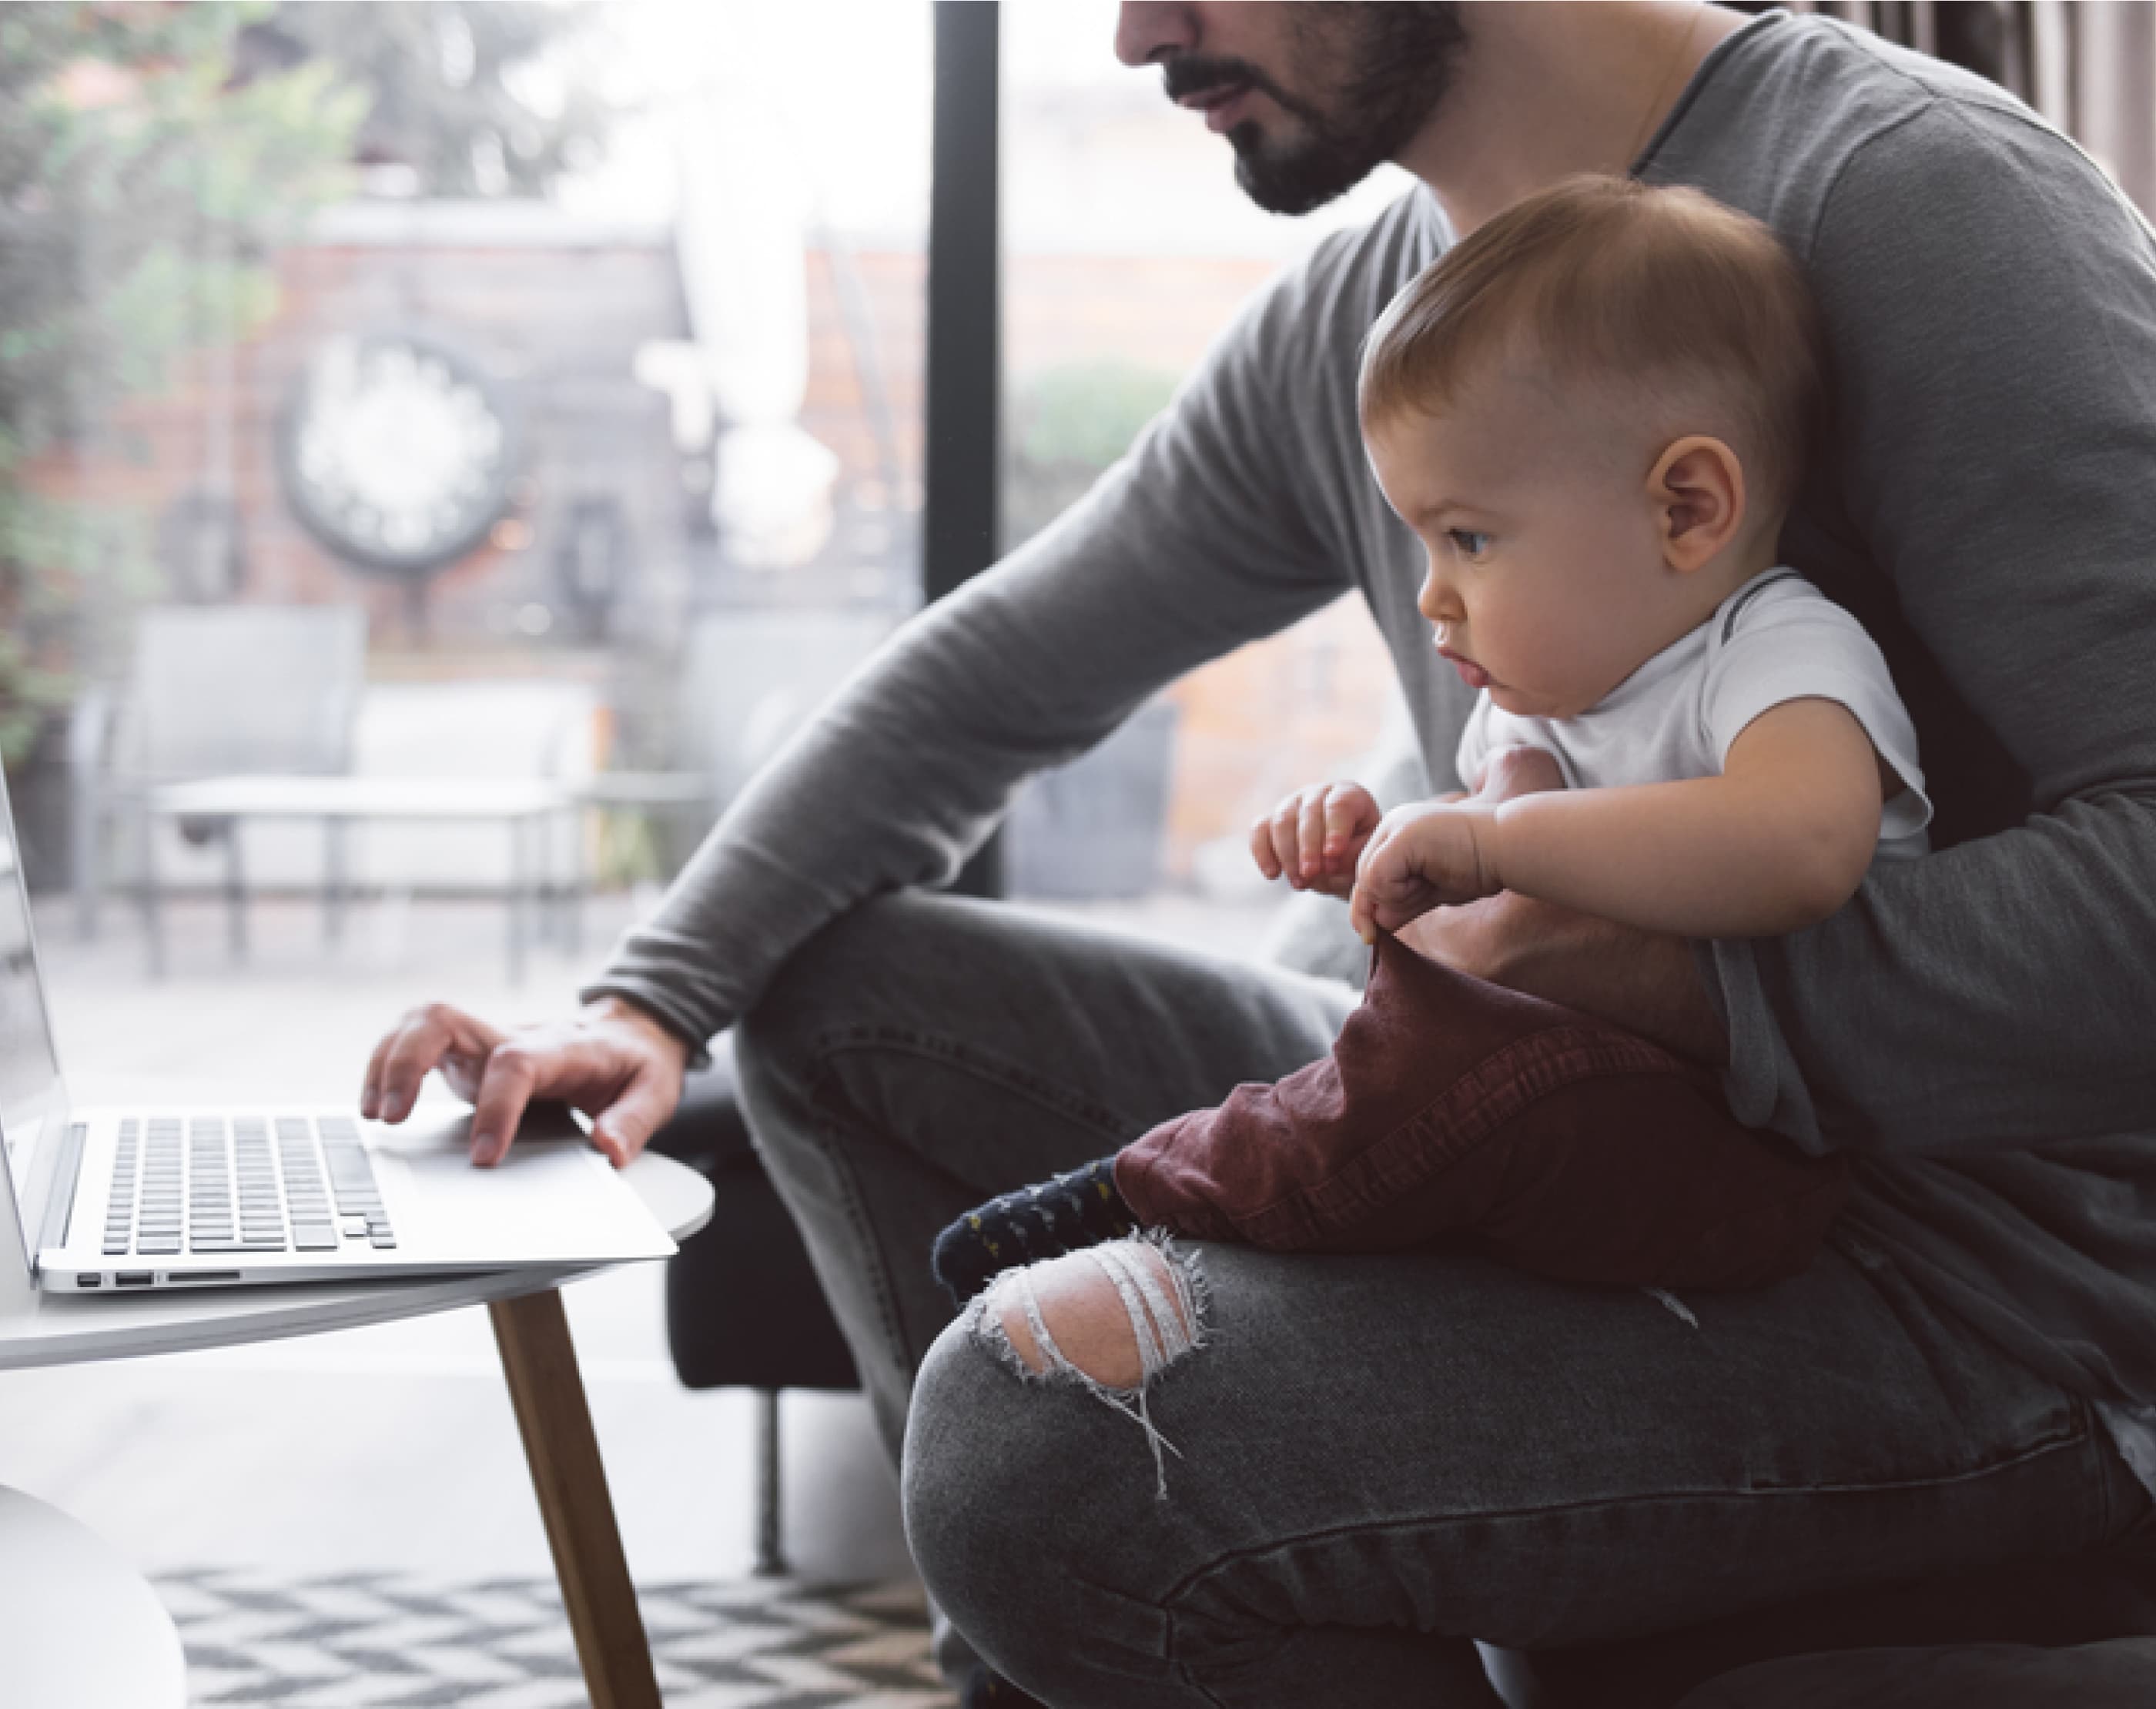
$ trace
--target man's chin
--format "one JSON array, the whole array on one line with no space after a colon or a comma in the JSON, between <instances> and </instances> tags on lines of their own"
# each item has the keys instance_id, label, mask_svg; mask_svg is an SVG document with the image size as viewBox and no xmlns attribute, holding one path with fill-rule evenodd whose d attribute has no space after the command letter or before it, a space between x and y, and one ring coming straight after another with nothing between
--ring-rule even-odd
<instances>
[{"instance_id":1,"label":"man's chin","mask_svg":"<svg viewBox=\"0 0 2156 1709\"><path fill-rule=\"evenodd\" d=\"M1270 138L1255 121L1247 121L1231 129L1227 136L1235 152L1235 177L1239 187L1260 208L1276 214L1295 216L1307 213L1341 196L1361 181L1375 166L1354 163L1322 143L1305 141L1285 146Z\"/></svg>"}]
</instances>

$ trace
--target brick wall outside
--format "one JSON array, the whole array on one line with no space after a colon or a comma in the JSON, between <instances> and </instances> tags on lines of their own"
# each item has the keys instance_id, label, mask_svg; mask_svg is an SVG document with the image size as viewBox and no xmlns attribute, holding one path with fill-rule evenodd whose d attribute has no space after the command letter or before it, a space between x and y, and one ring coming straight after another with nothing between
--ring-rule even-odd
<instances>
[{"instance_id":1,"label":"brick wall outside","mask_svg":"<svg viewBox=\"0 0 2156 1709\"><path fill-rule=\"evenodd\" d=\"M670 249L654 242L531 248L318 244L290 249L279 260L280 306L273 321L231 353L197 354L177 364L167 393L126 405L94 453L50 459L33 476L44 489L139 508L149 519L203 480L218 413L229 410L229 480L241 512L249 572L243 598L282 603L361 600L371 612L379 675L609 674L561 630L537 642L515 629L514 613L553 600L556 524L578 497L612 495L631 525L634 573L624 637L664 635L714 570L667 427L666 403L630 375L632 353L646 339L683 336L686 321ZM336 563L291 517L278 486L273 426L317 343L334 333L393 326L429 330L468 352L521 396L530 438L511 528L438 576L429 592L426 642L416 647L402 589ZM1360 608L1347 605L1194 675L1173 691L1181 712L1168 865L1181 875L1199 843L1233 833L1286 788L1335 772L1374 735L1389 674ZM1013 386L1040 369L1106 359L1179 377L1274 264L1232 258L1021 254L1008 261L1004 361ZM917 511L921 479L925 262L919 251L869 249L852 257L894 430L899 490L887 493L860 372L864 357L841 310L833 256L819 250L808 258L812 367L801 422L841 459L841 493L864 505ZM726 597L784 597L780 577L729 591Z\"/></svg>"}]
</instances>

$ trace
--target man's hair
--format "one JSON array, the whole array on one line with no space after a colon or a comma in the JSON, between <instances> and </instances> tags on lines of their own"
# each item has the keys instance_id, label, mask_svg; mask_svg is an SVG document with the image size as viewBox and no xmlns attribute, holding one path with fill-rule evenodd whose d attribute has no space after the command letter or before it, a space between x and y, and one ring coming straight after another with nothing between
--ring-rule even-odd
<instances>
[{"instance_id":1,"label":"man's hair","mask_svg":"<svg viewBox=\"0 0 2156 1709\"><path fill-rule=\"evenodd\" d=\"M1537 362L1560 387L1580 380L1615 382L1671 413L1707 408L1710 419L1681 429L1725 436L1745 466L1756 516L1779 516L1793 499L1820 407L1824 359L1816 308L1797 263L1763 224L1694 190L1595 174L1571 177L1510 208L1446 251L1394 298L1373 327L1365 347L1358 401L1365 432L1402 411L1440 412L1476 375L1507 356Z\"/></svg>"}]
</instances>

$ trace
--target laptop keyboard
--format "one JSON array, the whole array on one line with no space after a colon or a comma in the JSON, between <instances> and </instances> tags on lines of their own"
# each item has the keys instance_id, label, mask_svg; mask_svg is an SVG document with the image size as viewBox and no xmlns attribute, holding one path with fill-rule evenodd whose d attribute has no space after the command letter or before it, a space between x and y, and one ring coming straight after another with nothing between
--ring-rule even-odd
<instances>
[{"instance_id":1,"label":"laptop keyboard","mask_svg":"<svg viewBox=\"0 0 2156 1709\"><path fill-rule=\"evenodd\" d=\"M356 1122L346 1117L153 1117L121 1121L101 1250L106 1256L338 1251L346 1243L392 1250L398 1245Z\"/></svg>"}]
</instances>

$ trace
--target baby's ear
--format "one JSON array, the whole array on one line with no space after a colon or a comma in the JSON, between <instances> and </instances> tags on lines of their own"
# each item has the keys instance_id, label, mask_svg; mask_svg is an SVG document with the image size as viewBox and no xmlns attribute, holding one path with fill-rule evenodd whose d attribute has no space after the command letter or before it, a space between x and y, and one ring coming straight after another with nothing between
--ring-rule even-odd
<instances>
[{"instance_id":1,"label":"baby's ear","mask_svg":"<svg viewBox=\"0 0 2156 1709\"><path fill-rule=\"evenodd\" d=\"M1712 436L1693 435L1675 441L1663 452L1647 477L1648 495L1658 514L1664 558L1672 569L1688 573L1712 562L1738 535L1745 517L1747 496L1742 463L1727 443Z\"/></svg>"}]
</instances>

